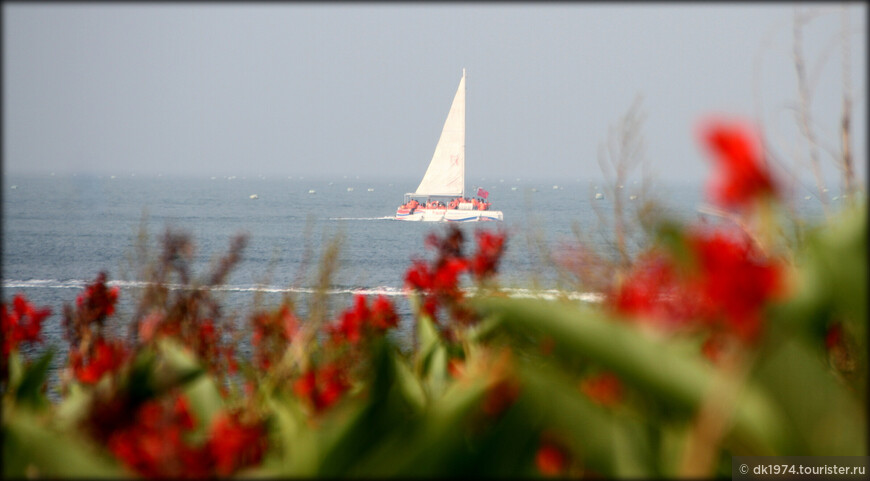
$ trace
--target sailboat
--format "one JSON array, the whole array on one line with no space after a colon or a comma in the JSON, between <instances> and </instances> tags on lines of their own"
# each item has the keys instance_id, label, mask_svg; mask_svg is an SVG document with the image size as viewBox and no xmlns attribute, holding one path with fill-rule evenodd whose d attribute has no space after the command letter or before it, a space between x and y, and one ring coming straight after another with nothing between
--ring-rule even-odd
<instances>
[{"instance_id":1,"label":"sailboat","mask_svg":"<svg viewBox=\"0 0 870 481\"><path fill-rule=\"evenodd\" d=\"M503 212L491 210L487 192L482 188L477 189L475 197L467 197L465 189L465 120L466 74L463 68L462 76L433 155L421 182L414 193L405 193L403 204L397 208L395 219L409 221L440 221L463 222L503 220Z\"/></svg>"}]
</instances>

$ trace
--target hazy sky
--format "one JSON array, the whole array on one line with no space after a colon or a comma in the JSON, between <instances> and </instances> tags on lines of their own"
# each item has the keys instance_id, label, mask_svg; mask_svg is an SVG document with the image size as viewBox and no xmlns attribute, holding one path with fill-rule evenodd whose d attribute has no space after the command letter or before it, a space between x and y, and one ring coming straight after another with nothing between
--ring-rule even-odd
<instances>
[{"instance_id":1,"label":"hazy sky","mask_svg":"<svg viewBox=\"0 0 870 481\"><path fill-rule=\"evenodd\" d=\"M793 55L794 11L817 13L802 31L806 59L813 84L812 111L822 147L838 153L838 128L844 86L841 35L844 20L848 23L850 80L854 94L853 143L861 175L866 175L866 5L807 4L712 4L488 3L474 4L232 3L127 4L3 3L3 172L45 172L146 173L214 175L337 175L423 177L463 69L467 69L467 177L592 179L600 176L597 158L610 129L640 94L644 115L645 158L659 179L703 180L711 167L693 134L697 120L715 112L761 118L775 152L784 159L802 159L806 151L797 132L793 107L798 99ZM828 179L835 180L836 169L827 168Z\"/></svg>"}]
</instances>

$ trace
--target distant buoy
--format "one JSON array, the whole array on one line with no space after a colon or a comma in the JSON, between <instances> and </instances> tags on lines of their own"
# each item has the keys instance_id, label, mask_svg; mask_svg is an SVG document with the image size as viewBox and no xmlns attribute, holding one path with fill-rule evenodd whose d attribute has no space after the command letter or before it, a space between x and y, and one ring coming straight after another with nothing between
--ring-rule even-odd
<instances>
[{"instance_id":1,"label":"distant buoy","mask_svg":"<svg viewBox=\"0 0 870 481\"><path fill-rule=\"evenodd\" d=\"M258 195L257 194L253 194L248 197L251 199L258 199Z\"/></svg>"},{"instance_id":2,"label":"distant buoy","mask_svg":"<svg viewBox=\"0 0 870 481\"><path fill-rule=\"evenodd\" d=\"M596 193L595 195L595 199L598 200L604 199L604 195L601 193Z\"/></svg>"},{"instance_id":3,"label":"distant buoy","mask_svg":"<svg viewBox=\"0 0 870 481\"><path fill-rule=\"evenodd\" d=\"M347 192L351 192L355 189L352 187L348 187L347 190Z\"/></svg>"},{"instance_id":4,"label":"distant buoy","mask_svg":"<svg viewBox=\"0 0 870 481\"><path fill-rule=\"evenodd\" d=\"M310 189L308 192L308 194L314 194L317 192L313 189Z\"/></svg>"},{"instance_id":5,"label":"distant buoy","mask_svg":"<svg viewBox=\"0 0 870 481\"><path fill-rule=\"evenodd\" d=\"M635 200L637 199L637 195L631 195L629 198L629 200Z\"/></svg>"},{"instance_id":6,"label":"distant buoy","mask_svg":"<svg viewBox=\"0 0 870 481\"><path fill-rule=\"evenodd\" d=\"M372 192L375 190L372 188L368 188L367 190L368 192Z\"/></svg>"}]
</instances>

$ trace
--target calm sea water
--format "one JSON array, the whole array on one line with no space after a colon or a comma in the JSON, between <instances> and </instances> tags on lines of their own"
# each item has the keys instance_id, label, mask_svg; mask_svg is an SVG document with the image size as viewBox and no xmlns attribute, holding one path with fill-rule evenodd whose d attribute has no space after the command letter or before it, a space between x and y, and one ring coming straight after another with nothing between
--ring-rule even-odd
<instances>
[{"instance_id":1,"label":"calm sea water","mask_svg":"<svg viewBox=\"0 0 870 481\"><path fill-rule=\"evenodd\" d=\"M47 344L57 346L65 355L60 323L63 304L71 302L100 271L107 271L111 283L121 288L117 319L122 320L133 311L141 282L128 267L140 227L146 227L148 243L156 252L160 236L168 226L191 234L196 245L194 271L205 276L211 261L227 251L232 235L244 232L250 237L241 262L220 290L228 314L238 313L240 324L260 293L260 306L278 305L283 294L294 293L303 312L306 294L316 281L316 269L324 239L343 238L339 269L331 282L335 311L348 305L354 292L392 295L404 320L397 336L407 339L411 336L409 307L401 292L404 274L413 258L428 256L423 241L428 232L442 232L444 224L394 221L392 216L404 193L414 189L418 180L385 182L343 178L319 180L281 177L193 178L62 175L54 176L4 176L2 260L3 300L8 302L19 291L37 306L50 306L53 312L42 330ZM496 179L468 179L469 187L480 185L489 191L493 208L504 211L505 222L459 224L471 240L475 229L505 228L510 236L500 275L503 285L516 288L562 289L543 257L540 245L555 249L572 239L575 227L601 249L609 243L608 231L601 228L596 208L606 214L612 209L611 199L594 200L594 194L602 189L593 182L527 182ZM693 222L699 215L696 208L703 202L702 186L689 184L658 184L655 191L669 215ZM313 249L314 258L306 260L306 249ZM639 186L625 185L627 195ZM808 201L804 209L813 210Z\"/></svg>"}]
</instances>

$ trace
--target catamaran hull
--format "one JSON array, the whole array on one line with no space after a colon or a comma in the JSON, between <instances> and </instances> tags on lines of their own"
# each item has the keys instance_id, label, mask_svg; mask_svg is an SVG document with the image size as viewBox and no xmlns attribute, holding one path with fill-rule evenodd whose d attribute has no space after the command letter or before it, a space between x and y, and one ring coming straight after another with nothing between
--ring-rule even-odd
<instances>
[{"instance_id":1,"label":"catamaran hull","mask_svg":"<svg viewBox=\"0 0 870 481\"><path fill-rule=\"evenodd\" d=\"M503 213L500 211L482 211L452 210L428 209L430 210L418 211L407 213L397 212L395 219L405 221L444 222L467 222L490 221L503 221Z\"/></svg>"}]
</instances>

